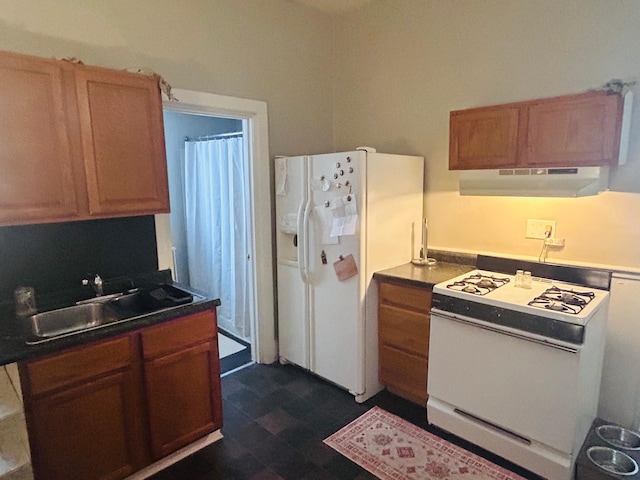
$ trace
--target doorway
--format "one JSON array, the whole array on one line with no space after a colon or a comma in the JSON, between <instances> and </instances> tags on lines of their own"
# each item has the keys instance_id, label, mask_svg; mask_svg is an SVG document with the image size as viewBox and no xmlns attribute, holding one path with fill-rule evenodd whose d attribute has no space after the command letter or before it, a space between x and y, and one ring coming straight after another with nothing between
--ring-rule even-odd
<instances>
[{"instance_id":1,"label":"doorway","mask_svg":"<svg viewBox=\"0 0 640 480\"><path fill-rule=\"evenodd\" d=\"M179 133L184 148L184 137L196 138L205 135L217 135L240 132L237 127L241 126L244 149L246 170L244 175L246 181L247 217L248 237L242 257L246 261L247 271L246 291L247 295L247 328L252 360L262 363L270 363L276 360L276 347L274 331L274 312L271 243L271 194L268 156L266 103L262 102L191 91L174 90L178 102L164 101L165 118L176 115L181 115L208 125L206 134L194 129L190 134ZM185 280L184 262L181 258L179 234L173 231L170 215L158 215L156 219L159 263L162 268L171 268L180 283ZM179 183L184 182L179 171L169 166L170 184L177 178ZM179 201L174 201L175 193L171 192L172 210L182 208ZM167 128L167 144L175 135Z\"/></svg>"},{"instance_id":2,"label":"doorway","mask_svg":"<svg viewBox=\"0 0 640 480\"><path fill-rule=\"evenodd\" d=\"M248 187L249 183L246 154L245 120L165 110L164 120L169 190L171 207L170 219L174 280L222 301L216 310L219 334L218 344L222 373L240 365L238 359L243 359L245 364L251 360L252 331L248 299L253 286L249 284L248 240L251 236L248 206Z\"/></svg>"}]
</instances>

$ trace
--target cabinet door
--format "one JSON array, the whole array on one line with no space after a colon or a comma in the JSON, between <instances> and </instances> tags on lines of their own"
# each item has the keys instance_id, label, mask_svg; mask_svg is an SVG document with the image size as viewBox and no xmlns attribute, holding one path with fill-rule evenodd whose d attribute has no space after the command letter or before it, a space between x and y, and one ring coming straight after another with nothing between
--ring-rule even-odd
<instances>
[{"instance_id":1,"label":"cabinet door","mask_svg":"<svg viewBox=\"0 0 640 480\"><path fill-rule=\"evenodd\" d=\"M468 110L450 112L450 144L449 169L486 169L516 166L518 153L520 110L518 106L504 106L480 108Z\"/></svg>"},{"instance_id":2,"label":"cabinet door","mask_svg":"<svg viewBox=\"0 0 640 480\"><path fill-rule=\"evenodd\" d=\"M379 309L379 336L380 342L408 352L424 358L428 358L429 339L429 324L430 316L409 310L380 304Z\"/></svg>"},{"instance_id":3,"label":"cabinet door","mask_svg":"<svg viewBox=\"0 0 640 480\"><path fill-rule=\"evenodd\" d=\"M88 190L90 215L95 216L148 214L169 211L166 157L160 92L156 78L143 75L82 66L75 71L85 167Z\"/></svg>"},{"instance_id":4,"label":"cabinet door","mask_svg":"<svg viewBox=\"0 0 640 480\"><path fill-rule=\"evenodd\" d=\"M526 158L526 164L532 166L557 166L561 167L580 166L616 165L620 138L620 124L622 116L622 97L618 95L599 93L559 98L533 104L529 107Z\"/></svg>"},{"instance_id":5,"label":"cabinet door","mask_svg":"<svg viewBox=\"0 0 640 480\"><path fill-rule=\"evenodd\" d=\"M145 362L145 371L149 421L153 456L158 459L220 428L222 424L221 397L217 341L216 339Z\"/></svg>"},{"instance_id":6,"label":"cabinet door","mask_svg":"<svg viewBox=\"0 0 640 480\"><path fill-rule=\"evenodd\" d=\"M141 421L143 417L139 395L139 385L132 370L124 370L32 401L31 407L26 410L28 424L33 427L29 430L35 480L112 480L121 479L143 467L145 463L143 450L145 443Z\"/></svg>"},{"instance_id":7,"label":"cabinet door","mask_svg":"<svg viewBox=\"0 0 640 480\"><path fill-rule=\"evenodd\" d=\"M1 52L0 60L0 225L43 222L74 219L80 212L74 184L74 158L79 158L79 143L71 143L77 132L69 131L69 98L74 99L72 66L62 62Z\"/></svg>"},{"instance_id":8,"label":"cabinet door","mask_svg":"<svg viewBox=\"0 0 640 480\"><path fill-rule=\"evenodd\" d=\"M387 385L388 389L392 392L424 407L428 398L427 387L428 365L428 360L382 344L379 351L380 363L379 376L381 383Z\"/></svg>"}]
</instances>

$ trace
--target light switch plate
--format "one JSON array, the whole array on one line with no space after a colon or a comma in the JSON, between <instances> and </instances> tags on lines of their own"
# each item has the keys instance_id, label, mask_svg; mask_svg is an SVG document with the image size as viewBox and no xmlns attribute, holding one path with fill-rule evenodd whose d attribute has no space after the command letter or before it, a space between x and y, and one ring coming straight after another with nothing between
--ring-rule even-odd
<instances>
[{"instance_id":1,"label":"light switch plate","mask_svg":"<svg viewBox=\"0 0 640 480\"><path fill-rule=\"evenodd\" d=\"M547 238L545 235L548 226L551 226L551 234L549 238L554 238L556 229L556 221L546 220L528 219L527 222L526 234L526 238L541 239Z\"/></svg>"}]
</instances>

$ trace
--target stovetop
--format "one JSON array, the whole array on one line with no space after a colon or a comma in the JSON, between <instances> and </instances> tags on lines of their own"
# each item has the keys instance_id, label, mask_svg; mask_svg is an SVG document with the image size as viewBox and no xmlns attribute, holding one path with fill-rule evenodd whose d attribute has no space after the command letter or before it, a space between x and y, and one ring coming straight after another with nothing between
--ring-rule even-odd
<instances>
[{"instance_id":1,"label":"stovetop","mask_svg":"<svg viewBox=\"0 0 640 480\"><path fill-rule=\"evenodd\" d=\"M433 290L434 294L439 294L502 308L581 325L585 325L608 296L608 291L595 288L554 281L555 280L536 277L531 278L531 288L516 287L515 276L491 271L476 270L441 283L436 285Z\"/></svg>"}]
</instances>

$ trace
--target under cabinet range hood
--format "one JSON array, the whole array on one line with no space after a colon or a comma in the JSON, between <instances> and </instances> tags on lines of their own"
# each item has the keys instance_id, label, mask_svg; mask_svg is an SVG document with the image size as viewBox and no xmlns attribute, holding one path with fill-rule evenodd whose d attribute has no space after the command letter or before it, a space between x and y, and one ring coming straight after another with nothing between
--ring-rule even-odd
<instances>
[{"instance_id":1,"label":"under cabinet range hood","mask_svg":"<svg viewBox=\"0 0 640 480\"><path fill-rule=\"evenodd\" d=\"M540 168L521 168L486 170L464 170L459 172L460 195L506 196L553 197L575 197L595 195L608 188L609 167L598 167Z\"/></svg>"}]
</instances>

